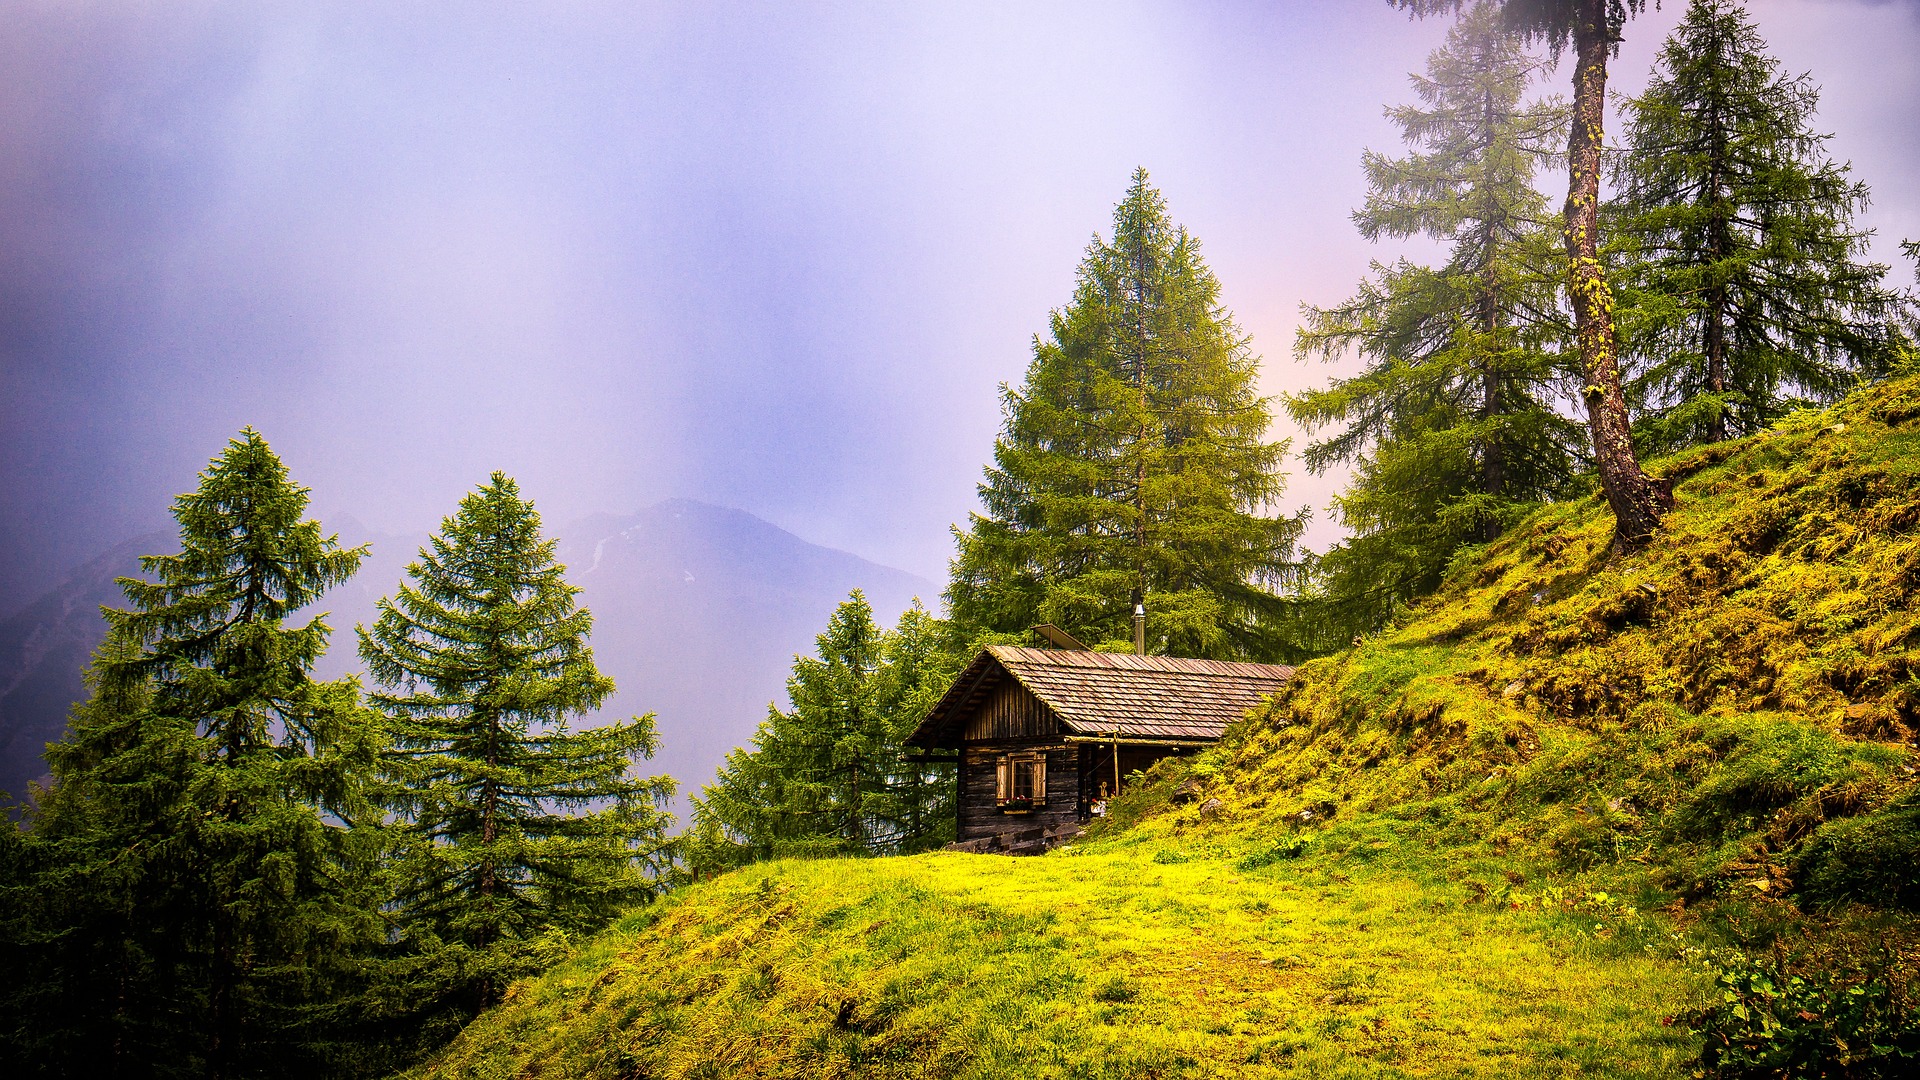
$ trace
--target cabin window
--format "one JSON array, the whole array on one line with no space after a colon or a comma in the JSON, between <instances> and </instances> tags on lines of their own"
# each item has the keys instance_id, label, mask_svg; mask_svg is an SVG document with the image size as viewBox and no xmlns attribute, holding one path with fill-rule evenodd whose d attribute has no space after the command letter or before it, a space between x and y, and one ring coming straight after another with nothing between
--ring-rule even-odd
<instances>
[{"instance_id":1,"label":"cabin window","mask_svg":"<svg viewBox=\"0 0 1920 1080\"><path fill-rule=\"evenodd\" d=\"M1018 811L1043 806L1045 802L1046 785L1044 752L1030 752L1002 755L998 760L996 802L1001 809Z\"/></svg>"}]
</instances>

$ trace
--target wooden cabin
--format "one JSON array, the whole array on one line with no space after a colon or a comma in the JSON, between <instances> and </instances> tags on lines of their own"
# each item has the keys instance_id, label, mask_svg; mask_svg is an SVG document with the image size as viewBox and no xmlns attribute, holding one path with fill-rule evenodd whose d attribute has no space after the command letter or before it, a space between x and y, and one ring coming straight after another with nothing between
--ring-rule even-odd
<instances>
[{"instance_id":1,"label":"wooden cabin","mask_svg":"<svg viewBox=\"0 0 1920 1080\"><path fill-rule=\"evenodd\" d=\"M1119 791L1129 775L1166 756L1192 753L1217 741L1228 724L1280 689L1293 672L1290 667L1184 658L995 645L979 653L906 741L911 746L958 751L958 841L963 843L1017 830L1054 829L1086 823L1099 801Z\"/></svg>"}]
</instances>

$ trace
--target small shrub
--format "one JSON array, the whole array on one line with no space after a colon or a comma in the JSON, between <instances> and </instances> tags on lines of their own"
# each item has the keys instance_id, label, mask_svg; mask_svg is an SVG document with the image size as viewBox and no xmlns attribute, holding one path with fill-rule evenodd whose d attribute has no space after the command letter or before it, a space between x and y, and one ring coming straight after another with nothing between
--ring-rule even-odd
<instances>
[{"instance_id":1,"label":"small shrub","mask_svg":"<svg viewBox=\"0 0 1920 1080\"><path fill-rule=\"evenodd\" d=\"M1122 785L1121 794L1109 800L1107 815L1089 822L1086 831L1087 839L1093 839L1126 831L1153 812L1169 804L1174 791L1191 776L1193 758L1171 756L1157 761L1148 770L1131 773Z\"/></svg>"},{"instance_id":2,"label":"small shrub","mask_svg":"<svg viewBox=\"0 0 1920 1080\"><path fill-rule=\"evenodd\" d=\"M1719 958L1715 987L1719 999L1674 1018L1704 1040L1699 1062L1706 1076L1725 1078L1889 1078L1910 1076L1920 1065L1920 1018L1904 1008L1882 971L1848 978L1830 973L1805 978L1736 954Z\"/></svg>"},{"instance_id":3,"label":"small shrub","mask_svg":"<svg viewBox=\"0 0 1920 1080\"><path fill-rule=\"evenodd\" d=\"M1858 902L1920 911L1920 876L1914 869L1920 865L1920 796L1910 795L1871 813L1825 823L1805 846L1796 866L1803 896L1821 905Z\"/></svg>"},{"instance_id":4,"label":"small shrub","mask_svg":"<svg viewBox=\"0 0 1920 1080\"><path fill-rule=\"evenodd\" d=\"M1705 733L1705 742L1724 747L1722 760L1710 766L1674 814L1670 823L1680 835L1705 839L1751 829L1769 813L1845 778L1852 771L1852 759L1832 737L1790 717L1754 714L1717 725Z\"/></svg>"},{"instance_id":5,"label":"small shrub","mask_svg":"<svg viewBox=\"0 0 1920 1080\"><path fill-rule=\"evenodd\" d=\"M1267 849L1250 853L1237 861L1235 865L1238 870L1245 871L1256 870L1282 860L1296 859L1306 854L1314 840L1310 835L1296 835L1278 841Z\"/></svg>"}]
</instances>

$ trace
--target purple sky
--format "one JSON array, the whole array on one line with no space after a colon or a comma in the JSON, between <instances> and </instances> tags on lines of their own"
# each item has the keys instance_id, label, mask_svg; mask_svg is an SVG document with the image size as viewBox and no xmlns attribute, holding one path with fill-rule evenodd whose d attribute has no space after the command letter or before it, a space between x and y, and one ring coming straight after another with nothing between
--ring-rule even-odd
<instances>
[{"instance_id":1,"label":"purple sky","mask_svg":"<svg viewBox=\"0 0 1920 1080\"><path fill-rule=\"evenodd\" d=\"M240 425L257 425L315 494L316 511L390 532L429 529L495 467L514 473L554 523L682 495L744 508L804 535L938 580L1000 421L996 384L1019 379L1048 310L1068 300L1075 263L1141 164L1204 246L1275 393L1327 377L1289 354L1299 303L1338 301L1377 255L1351 228L1363 147L1395 148L1381 106L1407 99L1406 79L1445 32L1368 0L1317 3L689 4L115 4L23 0L0 23L0 607L14 609L89 555L166 522L167 503ZM1755 15L1778 56L1825 86L1820 124L1871 188L1883 262L1920 219L1920 4L1759 0ZM1632 23L1613 84L1635 90L1682 3ZM1323 504L1338 482L1296 473L1287 505ZM1316 542L1335 536L1323 508Z\"/></svg>"}]
</instances>

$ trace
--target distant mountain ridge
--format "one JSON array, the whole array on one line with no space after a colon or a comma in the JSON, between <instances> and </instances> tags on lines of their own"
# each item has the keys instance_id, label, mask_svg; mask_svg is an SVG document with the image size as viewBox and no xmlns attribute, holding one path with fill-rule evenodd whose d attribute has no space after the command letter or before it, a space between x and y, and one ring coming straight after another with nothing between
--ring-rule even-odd
<instances>
[{"instance_id":1,"label":"distant mountain ridge","mask_svg":"<svg viewBox=\"0 0 1920 1080\"><path fill-rule=\"evenodd\" d=\"M697 793L731 749L748 741L771 701L785 704L785 682L795 653L808 653L834 607L854 588L862 588L882 622L890 622L918 596L932 602L938 590L924 578L805 540L746 512L678 497L628 515L597 514L558 529L549 521L546 533L559 539L559 556L596 622L591 642L599 668L615 680L619 690L588 724L654 711L663 746L646 770L676 776L683 792ZM24 796L28 781L44 778L43 746L63 733L70 704L85 695L81 672L106 629L98 607L125 603L113 578L138 572L137 556L177 550L176 537L157 532L121 544L78 569L59 587L0 623L0 790ZM392 593L427 537L373 533L349 518L321 523L340 532L343 544L371 544L369 556L352 580L326 594L316 606L333 630L330 649L315 671L319 678L361 673L353 626L374 620L379 599Z\"/></svg>"},{"instance_id":2,"label":"distant mountain ridge","mask_svg":"<svg viewBox=\"0 0 1920 1080\"><path fill-rule=\"evenodd\" d=\"M124 606L125 599L115 579L140 574L139 556L177 550L176 538L166 533L151 533L122 542L73 571L62 584L0 622L0 790L21 799L27 795L29 782L46 779L43 747L64 734L70 705L85 695L83 673L106 630L101 605Z\"/></svg>"},{"instance_id":3,"label":"distant mountain ridge","mask_svg":"<svg viewBox=\"0 0 1920 1080\"><path fill-rule=\"evenodd\" d=\"M697 793L731 749L746 742L774 700L786 704L785 683L795 654L810 654L832 611L854 587L863 589L879 620L889 624L918 597L933 601L938 591L925 579L834 549L815 545L750 514L686 499L671 499L628 517L595 516L561 531L560 556L596 620L592 643L598 665L620 687L601 714L616 717L655 711L663 745L654 765L681 780L683 792Z\"/></svg>"}]
</instances>

